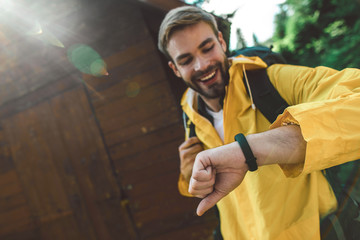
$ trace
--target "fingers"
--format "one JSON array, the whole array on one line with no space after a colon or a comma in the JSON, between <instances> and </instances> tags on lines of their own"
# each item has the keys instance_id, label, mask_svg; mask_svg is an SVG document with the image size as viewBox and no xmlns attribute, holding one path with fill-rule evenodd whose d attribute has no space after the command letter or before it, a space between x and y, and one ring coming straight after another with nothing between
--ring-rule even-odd
<instances>
[{"instance_id":1,"label":"fingers","mask_svg":"<svg viewBox=\"0 0 360 240\"><path fill-rule=\"evenodd\" d=\"M201 141L196 137L192 137L188 139L182 143L179 147L179 151L183 150L181 149L186 149L191 147L197 144L201 144Z\"/></svg>"},{"instance_id":2,"label":"fingers","mask_svg":"<svg viewBox=\"0 0 360 240\"><path fill-rule=\"evenodd\" d=\"M204 198L205 197L209 194L213 192L214 186L214 180L212 180L209 182L196 182L195 184L193 179L191 179L190 182L189 193L196 197L200 198Z\"/></svg>"},{"instance_id":3,"label":"fingers","mask_svg":"<svg viewBox=\"0 0 360 240\"><path fill-rule=\"evenodd\" d=\"M205 169L199 170L201 171L196 171L194 172L189 184L189 190L188 190L192 195L197 197L202 198L206 196L210 193L213 192L213 188L215 183L215 171L212 170L211 166L210 166Z\"/></svg>"},{"instance_id":4,"label":"fingers","mask_svg":"<svg viewBox=\"0 0 360 240\"><path fill-rule=\"evenodd\" d=\"M190 157L194 159L195 159L196 155L197 154L203 150L203 147L199 144L194 144L196 145L192 145L188 148L179 148L179 154L180 158L186 158Z\"/></svg>"},{"instance_id":5,"label":"fingers","mask_svg":"<svg viewBox=\"0 0 360 240\"><path fill-rule=\"evenodd\" d=\"M200 141L197 137L193 137L191 138L190 138L181 144L178 149L179 153L181 159L188 158L188 157L195 158L196 154L202 151L203 149L203 148Z\"/></svg>"},{"instance_id":6,"label":"fingers","mask_svg":"<svg viewBox=\"0 0 360 240\"><path fill-rule=\"evenodd\" d=\"M192 137L187 140L180 145L179 147L180 167L180 171L186 180L187 181L191 180L190 179L191 174L196 155L203 150L202 144L201 144L200 140L196 137Z\"/></svg>"},{"instance_id":7,"label":"fingers","mask_svg":"<svg viewBox=\"0 0 360 240\"><path fill-rule=\"evenodd\" d=\"M203 199L199 204L196 211L198 216L202 216L205 212L214 206L219 201L224 197L227 195L216 190L210 194Z\"/></svg>"}]
</instances>

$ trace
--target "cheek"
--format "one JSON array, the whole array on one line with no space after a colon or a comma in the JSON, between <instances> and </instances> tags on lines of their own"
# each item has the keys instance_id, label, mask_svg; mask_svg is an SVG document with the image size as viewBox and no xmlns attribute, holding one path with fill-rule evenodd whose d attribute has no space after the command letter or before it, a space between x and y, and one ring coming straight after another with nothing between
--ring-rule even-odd
<instances>
[{"instance_id":1,"label":"cheek","mask_svg":"<svg viewBox=\"0 0 360 240\"><path fill-rule=\"evenodd\" d=\"M217 54L217 58L222 61L224 59L224 55L226 58L226 55L224 51L223 52L221 48L219 48L216 54Z\"/></svg>"},{"instance_id":2,"label":"cheek","mask_svg":"<svg viewBox=\"0 0 360 240\"><path fill-rule=\"evenodd\" d=\"M185 80L189 79L191 76L191 68L189 67L185 67L187 68L182 68L178 69L178 73L180 76L181 77Z\"/></svg>"}]
</instances>

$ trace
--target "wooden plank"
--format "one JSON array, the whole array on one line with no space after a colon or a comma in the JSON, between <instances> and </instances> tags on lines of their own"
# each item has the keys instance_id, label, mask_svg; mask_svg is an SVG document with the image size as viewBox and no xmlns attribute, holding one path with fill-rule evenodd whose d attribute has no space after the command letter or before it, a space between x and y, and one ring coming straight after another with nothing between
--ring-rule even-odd
<instances>
[{"instance_id":1,"label":"wooden plank","mask_svg":"<svg viewBox=\"0 0 360 240\"><path fill-rule=\"evenodd\" d=\"M51 103L52 108L67 151L70 159L80 187L80 191L84 198L87 210L93 224L98 237L101 239L112 239L121 234L132 240L136 235L135 231L132 227L128 214L121 204L121 194L112 169L110 161L104 147L102 139L91 109L89 108L88 101L83 88L80 88L64 94L53 99ZM113 205L111 210L109 205L105 205L101 204L101 209L99 204L109 199L117 199L117 205ZM108 224L112 222L119 222L123 224L121 229L113 229ZM102 213L111 211L112 215L105 217Z\"/></svg>"},{"instance_id":2,"label":"wooden plank","mask_svg":"<svg viewBox=\"0 0 360 240\"><path fill-rule=\"evenodd\" d=\"M211 226L215 226L216 219L213 212L210 211L208 214L201 218L195 216L195 210L200 200L196 198L190 198L182 197L177 191L177 181L178 175L171 172L166 175L165 174L158 176L155 180L155 177L151 178L147 181L135 184L132 187L128 192L128 194L131 200L131 208L134 214L134 219L142 234L148 235L157 234L164 232L169 232L179 228L184 228L189 225L209 221Z\"/></svg>"},{"instance_id":3,"label":"wooden plank","mask_svg":"<svg viewBox=\"0 0 360 240\"><path fill-rule=\"evenodd\" d=\"M90 239L87 237L89 237L78 231L74 231L73 229L77 224L77 223L72 215L72 212L64 212L58 215L52 216L51 215L51 219L48 219L44 221L42 221L41 234L41 239L57 240L72 239ZM97 239L92 236L91 239Z\"/></svg>"},{"instance_id":4,"label":"wooden plank","mask_svg":"<svg viewBox=\"0 0 360 240\"><path fill-rule=\"evenodd\" d=\"M148 38L148 34L145 29L145 32L141 33L146 37L141 41L133 41L122 49L114 53L114 52L108 56L106 58L107 65L108 69L117 69L118 67L125 66L126 69L130 64L131 66L142 59L146 61L150 64L152 63L151 59L156 57L154 53L156 49L152 40ZM136 22L141 22L141 18L136 20ZM143 71L143 69L136 69L139 71ZM137 31L134 28L131 32Z\"/></svg>"},{"instance_id":5,"label":"wooden plank","mask_svg":"<svg viewBox=\"0 0 360 240\"><path fill-rule=\"evenodd\" d=\"M178 235L183 236L184 232L179 229L185 229L196 222L200 224L208 221L208 223L201 226L199 231L204 231L206 228L209 233L215 228L217 221L212 212L201 218L196 217L194 212L200 199L183 197L178 193L177 186L179 162L178 156L174 157L174 152L177 154L178 139L176 140L171 148L169 145L163 145L161 149L168 149L165 154L159 152L159 149L153 149L155 157L148 151L146 151L135 158L130 160L129 159L123 160L133 165L122 165L119 169L137 169L133 171L134 176L131 177L131 172L124 171L121 175L125 185L128 179L132 184L127 185L126 192L131 200L130 205L134 215L134 219L142 234L146 236L157 236L164 232L168 232L165 236L172 236L172 239L177 239ZM156 152L163 155L159 159L166 159L167 161L161 162L158 166L158 162L152 160L157 158ZM142 162L148 162L148 168L142 169L135 164L142 166ZM195 234L194 239L199 235Z\"/></svg>"},{"instance_id":6,"label":"wooden plank","mask_svg":"<svg viewBox=\"0 0 360 240\"><path fill-rule=\"evenodd\" d=\"M10 139L16 165L29 199L33 214L37 217L41 228L41 233L45 236L51 236L54 229L60 229L59 238L68 239L65 232L70 231L77 236L82 236L82 239L94 239L93 229L95 229L96 235L102 239L112 239L120 233L124 235L129 232L129 221L127 221L126 213L121 204L119 191L100 136L83 88L78 88L73 91L67 92L52 99L50 104L46 102L6 120L4 125ZM103 209L98 208L98 203L112 198L117 199L117 207L113 207L109 219L103 219L103 211L110 212L108 205L102 205ZM124 223L122 229L110 229L107 223L112 221ZM57 227L46 227L48 225ZM134 238L129 235L129 239ZM77 237L73 239L81 239Z\"/></svg>"},{"instance_id":7,"label":"wooden plank","mask_svg":"<svg viewBox=\"0 0 360 240\"><path fill-rule=\"evenodd\" d=\"M131 109L124 113L113 117L109 117L109 119L105 119L100 122L105 135L109 134L113 134L114 132L125 131L130 127L134 126L138 126L139 128L143 128L142 132L145 134L148 132L147 129L144 129L144 125L149 125L152 131L156 131L155 124L151 124L152 120L147 122L146 119L159 119L159 116L167 116L170 117L162 121L168 120L164 127L171 124L179 123L179 115L176 107L166 101L162 102L163 98L159 97L158 99L152 100L147 101L149 102L144 102L133 107ZM127 141L123 137L118 139L107 139L107 143L111 146L123 141ZM132 135L128 135L128 139L133 138ZM157 127L161 129L161 126Z\"/></svg>"},{"instance_id":8,"label":"wooden plank","mask_svg":"<svg viewBox=\"0 0 360 240\"><path fill-rule=\"evenodd\" d=\"M135 185L140 182L148 181L156 176L160 176L169 172L179 173L179 158L177 152L166 150L169 149L175 149L178 145L178 141L171 141L163 145L157 147L148 151L141 152L140 154L122 160L116 163L116 167L118 172L122 178L122 184L128 188L133 188L132 185ZM172 187L176 188L176 184L171 183ZM163 148L162 152L158 151Z\"/></svg>"},{"instance_id":9,"label":"wooden plank","mask_svg":"<svg viewBox=\"0 0 360 240\"><path fill-rule=\"evenodd\" d=\"M143 2L147 4L149 4L157 8L159 8L165 11L168 11L172 9L178 7L183 6L186 4L182 1L176 0L141 0L141 2Z\"/></svg>"},{"instance_id":10,"label":"wooden plank","mask_svg":"<svg viewBox=\"0 0 360 240\"><path fill-rule=\"evenodd\" d=\"M18 231L18 229L25 230L27 231L35 228L35 223L33 218L32 218L30 210L27 204L27 201L24 195L18 178L15 170L11 170L13 171L9 171L5 174L0 175L0 190L1 194L0 199L0 239L8 239L4 237L13 232Z\"/></svg>"},{"instance_id":11,"label":"wooden plank","mask_svg":"<svg viewBox=\"0 0 360 240\"><path fill-rule=\"evenodd\" d=\"M67 176L60 171L64 166L59 169L57 167L57 156L60 156L60 163L62 158L66 158L61 150L61 144L54 120L52 116L49 104L45 102L27 111L23 112L3 121L8 138L11 144L12 153L17 171L21 180L26 197L27 197L31 213L31 220L35 219L43 235L48 229L40 227L44 224L64 217L69 216L73 219L75 218L66 195L67 187L70 183L64 183L62 176ZM70 229L66 231L71 231L78 235L84 234L84 238L78 239L92 239L91 236L85 233L91 230L78 229L77 224L72 224ZM49 144L55 142L56 146Z\"/></svg>"},{"instance_id":12,"label":"wooden plank","mask_svg":"<svg viewBox=\"0 0 360 240\"><path fill-rule=\"evenodd\" d=\"M14 232L21 231L27 231L35 228L35 224L32 215L28 206L24 205L19 205L21 206L11 209L11 210L0 213L0 235L1 239L6 239L2 237Z\"/></svg>"},{"instance_id":13,"label":"wooden plank","mask_svg":"<svg viewBox=\"0 0 360 240\"><path fill-rule=\"evenodd\" d=\"M139 42L133 42L124 49L118 52L113 53L109 56L103 58L106 63L108 72L109 72L109 76L101 77L94 77L90 75L84 75L85 81L93 87L97 91L102 92L108 90L112 91L112 87L120 82L125 81L129 79L137 78L136 81L141 81L145 84L151 79L143 78L137 75L147 74L145 73L151 71L153 72L154 68L160 70L157 66L157 61L151 61L151 59L156 59L156 55L154 53L154 49L153 42L146 38ZM109 98L110 94L106 92L103 93ZM121 91L115 93L115 97L118 96ZM151 74L146 76L155 79Z\"/></svg>"},{"instance_id":14,"label":"wooden plank","mask_svg":"<svg viewBox=\"0 0 360 240\"><path fill-rule=\"evenodd\" d=\"M118 126L118 128L113 130L113 131L106 134L105 137L107 145L113 146L124 141L125 138L129 139L142 137L145 134L150 134L163 128L176 125L181 127L180 117L176 119L173 115L177 115L176 107L172 106L167 112L167 110L160 112L154 116L149 117L147 120L143 120L139 119L135 124L124 126Z\"/></svg>"},{"instance_id":15,"label":"wooden plank","mask_svg":"<svg viewBox=\"0 0 360 240\"><path fill-rule=\"evenodd\" d=\"M152 240L166 240L170 239L175 240L181 240L185 239L190 240L209 240L213 239L213 230L216 228L217 224L216 219L212 222L211 222L204 220L203 222L196 224L185 224L182 226L176 229L171 229L173 230L160 234L155 234L151 235L145 239Z\"/></svg>"},{"instance_id":16,"label":"wooden plank","mask_svg":"<svg viewBox=\"0 0 360 240\"><path fill-rule=\"evenodd\" d=\"M35 228L35 223L33 218L25 196L13 162L10 147L3 128L3 124L1 124L0 133L0 181L0 193L1 191L0 200L0 239L11 239L8 235L20 229L28 232Z\"/></svg>"},{"instance_id":17,"label":"wooden plank","mask_svg":"<svg viewBox=\"0 0 360 240\"><path fill-rule=\"evenodd\" d=\"M148 134L144 134L141 138L129 139L128 141L124 141L110 148L109 147L111 156L114 161L118 161L123 158L126 158L139 153L160 145L164 144L167 142L177 138L179 133L179 124L175 124L163 128L162 130L155 131Z\"/></svg>"},{"instance_id":18,"label":"wooden plank","mask_svg":"<svg viewBox=\"0 0 360 240\"><path fill-rule=\"evenodd\" d=\"M161 233L168 232L177 231L180 229L185 229L190 226L199 224L206 223L208 230L213 230L217 224L218 221L213 210L211 210L201 217L198 217L195 213L196 207L200 200L195 198L191 198L180 200L178 195L170 191L167 190L162 193L158 192L152 194L141 198L142 203L148 203L149 207L138 212L134 213L134 218L142 233L146 236L154 236L161 235ZM174 238L177 235L173 234ZM139 202L137 204L142 205Z\"/></svg>"},{"instance_id":19,"label":"wooden plank","mask_svg":"<svg viewBox=\"0 0 360 240\"><path fill-rule=\"evenodd\" d=\"M129 197L133 198L134 199L136 198L142 201L141 198L150 194L154 195L159 194L163 194L160 192L164 192L168 191L169 193L173 193L177 195L178 196L180 196L177 189L177 181L179 176L178 172L173 171L171 172L165 173L159 176L155 176L151 178L151 182L150 180L146 181L142 181L132 185L132 189L128 193Z\"/></svg>"},{"instance_id":20,"label":"wooden plank","mask_svg":"<svg viewBox=\"0 0 360 240\"><path fill-rule=\"evenodd\" d=\"M96 108L99 121L104 122L109 118L122 117L125 121L124 115L132 117L130 116L136 115L139 120L145 120L149 117L145 114L144 116L144 111L162 111L170 109L173 105L175 107L170 94L167 90L169 89L161 82L144 88L139 87L139 93L135 96L125 96L102 107L102 108ZM109 128L110 129L104 129L105 134L113 129ZM127 87L125 84L124 89ZM103 127L106 127L105 123Z\"/></svg>"},{"instance_id":21,"label":"wooden plank","mask_svg":"<svg viewBox=\"0 0 360 240\"><path fill-rule=\"evenodd\" d=\"M164 80L164 79L155 75L162 69L155 65L146 68L150 68L146 71L140 70L135 73L124 73L122 69L117 69L109 70L110 74L109 76L101 77L96 79L96 81L88 75L84 75L84 81L89 90L95 109L101 109L109 104L122 98L127 97L131 97L128 91L129 86L134 83L138 84L141 90L145 89L151 85Z\"/></svg>"},{"instance_id":22,"label":"wooden plank","mask_svg":"<svg viewBox=\"0 0 360 240\"><path fill-rule=\"evenodd\" d=\"M69 208L65 197L65 193L60 178L53 161L54 156L48 144L52 140L46 138L47 134L51 133L51 125L45 120L50 119L48 115L51 111L47 103L39 105L35 108L19 114L11 118L4 120L5 131L11 144L11 148L14 161L25 191L31 202L39 217L58 212L58 210Z\"/></svg>"},{"instance_id":23,"label":"wooden plank","mask_svg":"<svg viewBox=\"0 0 360 240\"><path fill-rule=\"evenodd\" d=\"M120 197L118 186L114 178L110 163L95 119L91 110L83 87L81 87L57 96L51 100L51 108L55 118L58 128L61 133L64 146L71 160L72 166L77 176L77 181L83 185L84 191L88 191L90 199L94 198L95 201L106 199L108 195Z\"/></svg>"},{"instance_id":24,"label":"wooden plank","mask_svg":"<svg viewBox=\"0 0 360 240\"><path fill-rule=\"evenodd\" d=\"M16 173L15 170L11 170L13 171L10 171L5 174L0 175L0 193L1 191L0 200L0 213L6 212L15 208L19 207L19 206L27 204L26 199L23 193L23 191Z\"/></svg>"},{"instance_id":25,"label":"wooden plank","mask_svg":"<svg viewBox=\"0 0 360 240\"><path fill-rule=\"evenodd\" d=\"M82 84L82 81L79 74L75 73L76 74L69 75L64 78L58 80L42 86L33 91L29 92L29 93L19 98L15 99L0 106L0 118L4 118L9 117L34 106L52 97Z\"/></svg>"},{"instance_id":26,"label":"wooden plank","mask_svg":"<svg viewBox=\"0 0 360 240\"><path fill-rule=\"evenodd\" d=\"M26 197L25 197L23 192L18 192L20 193L15 193L7 195L3 195L0 199L0 214L10 211L11 211L24 205L27 205L27 202ZM17 188L20 186L16 185L10 185L9 188ZM4 190L2 189L0 188L0 190ZM1 236L1 232L0 234Z\"/></svg>"},{"instance_id":27,"label":"wooden plank","mask_svg":"<svg viewBox=\"0 0 360 240\"><path fill-rule=\"evenodd\" d=\"M158 218L165 218L170 215L184 213L187 211L185 210L195 213L195 208L181 205L176 206L176 202L181 203L187 203L182 201L181 196L177 190L177 180L179 175L175 173L169 173L160 177L159 177L151 182L142 182L134 185L133 190L129 195L129 197L136 199L136 204L133 205L135 219L139 219L144 222L148 222L156 220L161 220ZM142 188L143 187L146 186L152 189L151 193L143 193L140 198L139 195L135 198L131 193L136 193L137 189L135 188ZM194 201L198 202L198 199L193 198Z\"/></svg>"},{"instance_id":28,"label":"wooden plank","mask_svg":"<svg viewBox=\"0 0 360 240\"><path fill-rule=\"evenodd\" d=\"M129 206L129 198L124 198L119 203L119 199L113 198L108 199L97 203L98 208L101 209L101 213L107 224L109 231L110 236L115 240L118 239L140 239L140 234L139 230L135 224L133 218L131 210ZM117 220L115 216L119 216L123 211L127 211L129 215L128 219L123 218L121 221ZM121 210L120 206L121 204Z\"/></svg>"},{"instance_id":29,"label":"wooden plank","mask_svg":"<svg viewBox=\"0 0 360 240\"><path fill-rule=\"evenodd\" d=\"M138 21L143 18L140 9L131 1L91 1L90 7L88 2L81 3L82 7L88 12L82 10L69 15L62 19L62 25L67 27L72 23L69 23L69 19L74 19L73 24L74 25L69 28L77 31L76 34L69 32L67 38L70 43L78 43L80 42L91 46L95 46L97 51L105 58L127 48L133 44L143 41L148 38L146 25L142 21Z\"/></svg>"},{"instance_id":30,"label":"wooden plank","mask_svg":"<svg viewBox=\"0 0 360 240\"><path fill-rule=\"evenodd\" d=\"M3 235L2 234L1 239L12 240L37 240L41 239L39 231L39 229L35 229L31 228L29 229L24 229L26 230L20 229L15 229L17 230L9 233L10 234Z\"/></svg>"},{"instance_id":31,"label":"wooden plank","mask_svg":"<svg viewBox=\"0 0 360 240\"><path fill-rule=\"evenodd\" d=\"M171 95L171 93L163 79L160 79L154 76L155 72L154 71L150 71L139 74L135 77L121 82L116 85L112 90L117 98L112 101L108 101L109 96L105 93L99 92L98 94L102 96L105 104L100 106L96 104L94 106L96 110L100 120L104 120L108 117L111 117L123 114L129 110L134 107L141 107L141 104L148 102L150 100L161 98L165 98L171 100L168 102L173 102ZM139 91L129 89L131 86L131 84L136 84L138 88L134 88ZM118 110L114 112L114 108Z\"/></svg>"},{"instance_id":32,"label":"wooden plank","mask_svg":"<svg viewBox=\"0 0 360 240\"><path fill-rule=\"evenodd\" d=\"M7 102L12 101L21 97L44 86L76 71L74 67L70 65L67 59L66 52L60 48L47 48L38 40L31 39L31 41L26 41L16 45L12 44L5 53L3 51L0 57L6 61L3 63L9 67L0 72L0 75L3 80L0 85L0 106ZM7 56L11 54L11 58Z\"/></svg>"},{"instance_id":33,"label":"wooden plank","mask_svg":"<svg viewBox=\"0 0 360 240\"><path fill-rule=\"evenodd\" d=\"M1 158L0 165L0 175L5 174L9 171L14 170L14 165L12 159L10 148L8 143L4 135L4 132L3 127L0 123L0 160ZM0 184L6 179L1 179L1 176L0 179Z\"/></svg>"},{"instance_id":34,"label":"wooden plank","mask_svg":"<svg viewBox=\"0 0 360 240\"><path fill-rule=\"evenodd\" d=\"M164 144L158 145L155 146L146 150L141 151L131 156L124 158L115 161L115 165L117 170L123 179L123 184L129 184L137 182L142 181L148 177L161 175L162 171L168 171L164 168L157 169L156 166L160 166L164 164L169 167L169 170L179 172L179 156L177 151L181 138L174 138L174 139L164 142ZM133 173L138 171L144 171L144 175L133 175ZM150 173L145 173L148 169Z\"/></svg>"},{"instance_id":35,"label":"wooden plank","mask_svg":"<svg viewBox=\"0 0 360 240\"><path fill-rule=\"evenodd\" d=\"M1 194L0 198L4 199L8 196L15 195L22 192L22 189L19 183L19 180L17 174L15 170L11 170L13 171L8 171L7 173L3 174L0 175L0 184Z\"/></svg>"}]
</instances>

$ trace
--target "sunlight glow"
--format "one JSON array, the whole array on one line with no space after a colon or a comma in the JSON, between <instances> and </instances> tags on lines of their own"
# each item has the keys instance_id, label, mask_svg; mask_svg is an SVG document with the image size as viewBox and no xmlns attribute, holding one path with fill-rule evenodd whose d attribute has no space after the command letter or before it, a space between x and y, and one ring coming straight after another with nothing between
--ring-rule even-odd
<instances>
[{"instance_id":1,"label":"sunlight glow","mask_svg":"<svg viewBox=\"0 0 360 240\"><path fill-rule=\"evenodd\" d=\"M33 37L41 41L46 44L51 45L58 47L64 48L63 44L49 29L45 29L35 15L32 14L32 10L25 6L19 4L15 1L5 0L0 0L0 24L2 24L12 31L19 33L17 34Z\"/></svg>"}]
</instances>

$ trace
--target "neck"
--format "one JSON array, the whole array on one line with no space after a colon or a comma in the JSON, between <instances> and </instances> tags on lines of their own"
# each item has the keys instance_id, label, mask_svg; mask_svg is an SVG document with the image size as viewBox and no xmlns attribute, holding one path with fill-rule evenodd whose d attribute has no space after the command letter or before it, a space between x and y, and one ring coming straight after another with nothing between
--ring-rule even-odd
<instances>
[{"instance_id":1,"label":"neck","mask_svg":"<svg viewBox=\"0 0 360 240\"><path fill-rule=\"evenodd\" d=\"M211 98L211 99L201 96L201 97L207 106L209 108L214 112L219 112L222 108L221 104L220 103L220 98Z\"/></svg>"}]
</instances>

